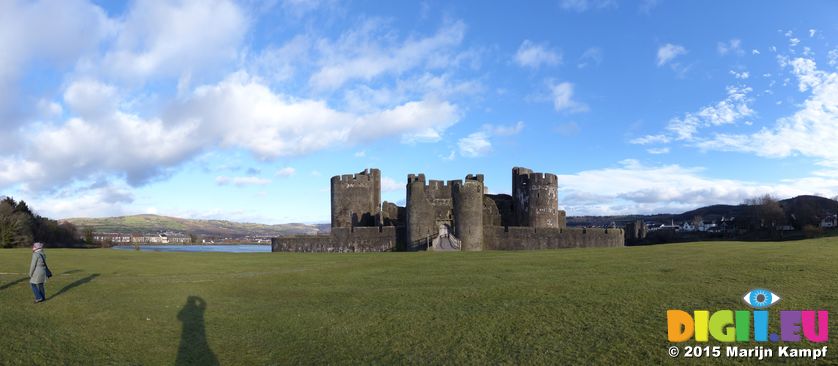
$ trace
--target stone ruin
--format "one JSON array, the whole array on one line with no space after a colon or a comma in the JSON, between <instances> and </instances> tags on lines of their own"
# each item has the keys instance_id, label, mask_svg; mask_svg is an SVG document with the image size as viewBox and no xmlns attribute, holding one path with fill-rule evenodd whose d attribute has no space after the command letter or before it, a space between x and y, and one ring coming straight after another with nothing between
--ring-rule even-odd
<instances>
[{"instance_id":1,"label":"stone ruin","mask_svg":"<svg viewBox=\"0 0 838 366\"><path fill-rule=\"evenodd\" d=\"M483 174L467 175L464 180L427 180L423 174L407 176L405 207L381 200L381 175L379 169L368 169L356 174L331 177L331 230L329 234L288 236L272 238L272 252L366 252L427 250L440 251L463 251L541 249L591 247L616 247L624 245L624 231L617 228L567 228L565 212L558 207L558 186L556 174L536 173L527 168L514 167L512 171L512 195L486 193Z\"/></svg>"}]
</instances>

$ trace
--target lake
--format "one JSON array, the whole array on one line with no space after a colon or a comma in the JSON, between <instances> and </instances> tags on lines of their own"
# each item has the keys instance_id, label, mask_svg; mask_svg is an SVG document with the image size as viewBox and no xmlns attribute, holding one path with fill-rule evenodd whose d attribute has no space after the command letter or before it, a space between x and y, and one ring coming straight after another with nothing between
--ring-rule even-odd
<instances>
[{"instance_id":1,"label":"lake","mask_svg":"<svg viewBox=\"0 0 838 366\"><path fill-rule=\"evenodd\" d=\"M268 245L140 245L139 247L141 251L176 252L213 252L242 253L271 252L271 245L267 244ZM123 250L134 250L134 246L125 245L111 247L112 249Z\"/></svg>"}]
</instances>

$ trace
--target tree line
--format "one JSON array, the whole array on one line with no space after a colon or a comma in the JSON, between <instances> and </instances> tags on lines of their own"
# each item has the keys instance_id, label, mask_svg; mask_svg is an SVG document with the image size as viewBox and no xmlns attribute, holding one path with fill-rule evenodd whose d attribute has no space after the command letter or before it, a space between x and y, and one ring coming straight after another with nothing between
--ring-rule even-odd
<instances>
[{"instance_id":1,"label":"tree line","mask_svg":"<svg viewBox=\"0 0 838 366\"><path fill-rule=\"evenodd\" d=\"M18 202L10 197L5 197L0 202L0 247L6 248L31 246L33 242L40 242L50 245L60 245L75 244L80 242L79 233L74 224L67 222L59 222L39 215L33 212L23 200Z\"/></svg>"}]
</instances>

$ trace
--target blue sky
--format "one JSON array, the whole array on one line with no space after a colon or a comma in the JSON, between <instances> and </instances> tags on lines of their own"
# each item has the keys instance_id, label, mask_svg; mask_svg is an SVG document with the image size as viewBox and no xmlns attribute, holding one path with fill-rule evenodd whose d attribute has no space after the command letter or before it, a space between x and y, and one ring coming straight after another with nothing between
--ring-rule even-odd
<instances>
[{"instance_id":1,"label":"blue sky","mask_svg":"<svg viewBox=\"0 0 838 366\"><path fill-rule=\"evenodd\" d=\"M838 3L665 1L567 0L536 2L394 2L307 0L247 1L0 1L0 194L25 200L41 214L56 218L146 213L267 223L328 221L330 176L376 167L383 171L383 199L403 203L406 174L422 172L430 179L460 179L469 173L483 173L491 193L509 193L513 165L559 174L559 204L571 215L679 212L714 203L734 204L765 192L783 198L801 194L838 195L838 12Z\"/></svg>"}]
</instances>

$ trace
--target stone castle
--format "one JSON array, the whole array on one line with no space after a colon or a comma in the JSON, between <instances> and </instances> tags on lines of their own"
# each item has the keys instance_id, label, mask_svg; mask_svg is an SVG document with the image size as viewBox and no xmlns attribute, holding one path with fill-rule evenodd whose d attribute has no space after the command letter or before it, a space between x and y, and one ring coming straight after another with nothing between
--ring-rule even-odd
<instances>
[{"instance_id":1,"label":"stone castle","mask_svg":"<svg viewBox=\"0 0 838 366\"><path fill-rule=\"evenodd\" d=\"M331 178L331 232L326 235L291 236L272 239L272 252L362 252L430 250L439 251L457 251L502 250L624 246L624 234L622 229L610 228L566 228L565 212L558 208L558 186L556 174L536 173L527 168L514 167L512 171L512 195L486 193L482 174L467 175L464 180L426 180L424 174L407 176L405 207L381 200L381 175L379 169L369 169L353 175L335 176Z\"/></svg>"}]
</instances>

